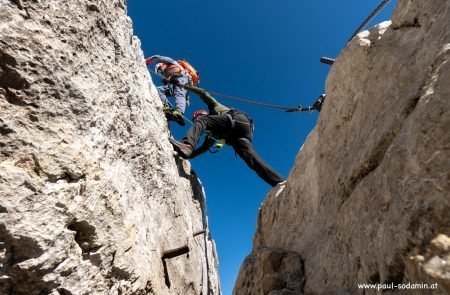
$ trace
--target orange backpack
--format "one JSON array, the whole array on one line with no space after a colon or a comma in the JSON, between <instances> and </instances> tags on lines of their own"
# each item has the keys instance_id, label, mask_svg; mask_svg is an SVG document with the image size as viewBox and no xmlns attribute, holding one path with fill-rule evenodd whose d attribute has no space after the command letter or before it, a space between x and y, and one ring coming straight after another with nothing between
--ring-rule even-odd
<instances>
[{"instance_id":1,"label":"orange backpack","mask_svg":"<svg viewBox=\"0 0 450 295\"><path fill-rule=\"evenodd\" d=\"M178 60L177 62L184 68L191 78L191 80L190 82L195 86L199 84L200 82L200 76L198 72L185 60Z\"/></svg>"}]
</instances>

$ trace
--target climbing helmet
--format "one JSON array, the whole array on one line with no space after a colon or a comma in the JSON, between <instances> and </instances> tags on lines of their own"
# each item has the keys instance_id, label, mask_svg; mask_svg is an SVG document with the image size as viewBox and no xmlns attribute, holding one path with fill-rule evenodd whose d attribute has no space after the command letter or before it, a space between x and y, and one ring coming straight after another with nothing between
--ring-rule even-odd
<instances>
[{"instance_id":1,"label":"climbing helmet","mask_svg":"<svg viewBox=\"0 0 450 295\"><path fill-rule=\"evenodd\" d=\"M199 110L195 111L193 115L192 120L195 121L200 117L207 115L208 115L208 112L205 110Z\"/></svg>"},{"instance_id":2,"label":"climbing helmet","mask_svg":"<svg viewBox=\"0 0 450 295\"><path fill-rule=\"evenodd\" d=\"M163 63L160 63L156 64L155 68L155 72L159 74L162 74L165 70L167 66L167 65Z\"/></svg>"}]
</instances>

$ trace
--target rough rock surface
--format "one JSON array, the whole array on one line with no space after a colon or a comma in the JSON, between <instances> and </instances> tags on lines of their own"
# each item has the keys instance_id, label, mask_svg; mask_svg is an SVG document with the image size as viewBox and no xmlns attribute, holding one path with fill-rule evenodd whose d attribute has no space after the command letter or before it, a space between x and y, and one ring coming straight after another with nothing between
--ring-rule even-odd
<instances>
[{"instance_id":1,"label":"rough rock surface","mask_svg":"<svg viewBox=\"0 0 450 295\"><path fill-rule=\"evenodd\" d=\"M123 0L61 0L17 1L0 0L0 294L220 294L215 248L208 231L203 188L186 161L176 162L169 142L167 124L162 114L162 106L146 69L139 41L132 35L131 22L127 16Z\"/></svg>"},{"instance_id":2,"label":"rough rock surface","mask_svg":"<svg viewBox=\"0 0 450 295\"><path fill-rule=\"evenodd\" d=\"M243 265L233 293L238 295L259 294L329 294L375 294L377 291L358 289L358 283L419 283L438 284L438 289L424 289L406 290L407 294L450 294L450 242L449 168L450 164L450 1L438 0L423 1L399 0L392 21L383 23L358 35L342 52L331 69L326 86L328 96L316 127L311 133L298 155L284 191L278 188L269 193L260 210L253 252ZM304 267L304 276L298 275L297 280L304 283L302 292L290 290L281 284L273 284L273 290L256 291L264 287L266 270L255 266L266 262L251 258L268 248L298 254ZM275 276L288 276L290 272L282 269ZM392 293L403 292L397 289L388 291ZM257 286L249 292L248 286Z\"/></svg>"},{"instance_id":3,"label":"rough rock surface","mask_svg":"<svg viewBox=\"0 0 450 295\"><path fill-rule=\"evenodd\" d=\"M298 253L279 249L264 247L260 247L247 257L243 264L240 275L236 284L240 287L239 294L259 294L282 295L296 295L302 292L304 284L304 273L302 260Z\"/></svg>"}]
</instances>

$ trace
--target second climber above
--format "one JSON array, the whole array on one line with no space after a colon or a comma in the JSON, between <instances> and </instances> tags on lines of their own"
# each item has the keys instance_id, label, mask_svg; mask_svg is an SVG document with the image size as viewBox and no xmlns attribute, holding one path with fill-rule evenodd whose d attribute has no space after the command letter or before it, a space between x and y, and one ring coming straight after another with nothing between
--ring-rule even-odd
<instances>
[{"instance_id":1,"label":"second climber above","mask_svg":"<svg viewBox=\"0 0 450 295\"><path fill-rule=\"evenodd\" d=\"M176 61L172 58L158 55L154 55L147 59L146 60L146 65L149 65L155 62L159 63L155 67L155 72L159 75L164 77L163 80L164 85L157 87L158 93L164 105L164 111L168 120L176 121L179 125L184 126L185 124L183 117L186 107L186 103L188 98L187 92L184 88L169 82L175 82L175 84L190 85L199 85L199 75L192 66L188 65L190 64L183 60ZM167 97L174 97L175 101L175 108L171 108Z\"/></svg>"}]
</instances>

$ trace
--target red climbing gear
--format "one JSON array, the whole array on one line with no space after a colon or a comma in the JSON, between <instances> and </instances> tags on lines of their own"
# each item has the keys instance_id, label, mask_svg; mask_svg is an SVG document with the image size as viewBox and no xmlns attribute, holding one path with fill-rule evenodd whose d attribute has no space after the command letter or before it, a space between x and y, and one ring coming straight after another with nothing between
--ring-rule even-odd
<instances>
[{"instance_id":1,"label":"red climbing gear","mask_svg":"<svg viewBox=\"0 0 450 295\"><path fill-rule=\"evenodd\" d=\"M163 63L158 63L155 67L155 71L156 73L160 73L165 76L166 79L170 81L173 77L176 77L180 75L182 71L182 69L176 65L169 64Z\"/></svg>"},{"instance_id":2,"label":"red climbing gear","mask_svg":"<svg viewBox=\"0 0 450 295\"><path fill-rule=\"evenodd\" d=\"M200 82L200 76L198 72L185 60L178 60L177 62L184 68L190 77L191 79L191 84L195 86L199 84Z\"/></svg>"},{"instance_id":3,"label":"red climbing gear","mask_svg":"<svg viewBox=\"0 0 450 295\"><path fill-rule=\"evenodd\" d=\"M205 110L198 110L194 112L192 119L192 121L196 121L199 116L203 116L208 115L208 112Z\"/></svg>"}]
</instances>

